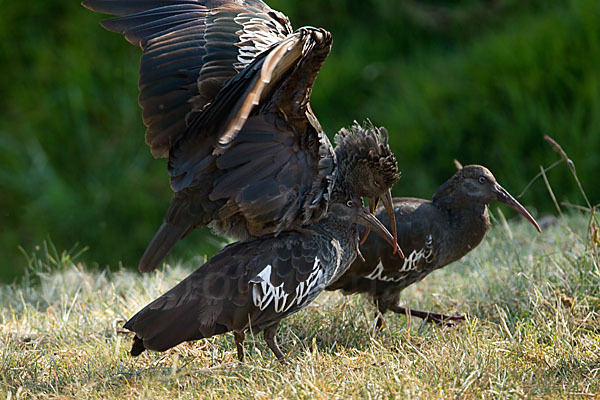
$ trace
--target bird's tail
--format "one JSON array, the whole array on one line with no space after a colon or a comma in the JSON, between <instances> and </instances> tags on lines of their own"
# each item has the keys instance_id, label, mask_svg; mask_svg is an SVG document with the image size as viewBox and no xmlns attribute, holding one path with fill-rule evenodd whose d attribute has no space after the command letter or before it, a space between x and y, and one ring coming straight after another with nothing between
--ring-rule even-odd
<instances>
[{"instance_id":1,"label":"bird's tail","mask_svg":"<svg viewBox=\"0 0 600 400\"><path fill-rule=\"evenodd\" d=\"M158 230L149 244L139 262L139 270L142 272L149 272L155 269L174 246L179 239L180 239L190 231L192 227L184 225L182 226L164 222Z\"/></svg>"},{"instance_id":2,"label":"bird's tail","mask_svg":"<svg viewBox=\"0 0 600 400\"><path fill-rule=\"evenodd\" d=\"M242 316L247 310L236 307L227 306L227 299L231 297L231 291L238 288L238 282L234 281L228 286L229 292L223 292L223 286L217 283L226 280L230 273L227 265L231 259L227 254L223 257L217 258L216 266L208 264L201 267L167 292L144 307L125 323L124 328L136 334L130 355L137 356L145 350L164 351L185 341L196 340L227 332L232 329L233 312L239 312Z\"/></svg>"},{"instance_id":3,"label":"bird's tail","mask_svg":"<svg viewBox=\"0 0 600 400\"><path fill-rule=\"evenodd\" d=\"M135 335L134 340L130 353L132 356L136 357L146 350L146 349L143 343L143 342L144 341L136 336Z\"/></svg>"},{"instance_id":4,"label":"bird's tail","mask_svg":"<svg viewBox=\"0 0 600 400\"><path fill-rule=\"evenodd\" d=\"M172 304L169 298L162 296L141 310L124 325L125 329L135 332L134 341L130 352L132 356L137 356L147 349L157 351L164 351L185 341L202 338L198 324L198 310L201 306L198 302L188 301L179 297ZM178 299L183 304L177 304Z\"/></svg>"}]
</instances>

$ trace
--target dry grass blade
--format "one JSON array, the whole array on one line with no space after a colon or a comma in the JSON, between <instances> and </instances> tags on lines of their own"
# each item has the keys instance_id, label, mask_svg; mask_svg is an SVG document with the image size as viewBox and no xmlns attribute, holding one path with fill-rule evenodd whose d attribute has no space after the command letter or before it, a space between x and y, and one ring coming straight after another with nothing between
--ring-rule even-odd
<instances>
[{"instance_id":1,"label":"dry grass blade","mask_svg":"<svg viewBox=\"0 0 600 400\"><path fill-rule=\"evenodd\" d=\"M588 224L589 243L590 243L594 258L594 262L597 269L599 267L599 263L600 257L599 259L600 243L600 228L596 216L596 208L593 208L590 217Z\"/></svg>"},{"instance_id":2,"label":"dry grass blade","mask_svg":"<svg viewBox=\"0 0 600 400\"><path fill-rule=\"evenodd\" d=\"M585 201L589 209L593 208L582 186L577 174L574 162L568 157L566 153L560 145L553 139L547 135L543 138L553 147L554 151L558 153L561 157L567 164L572 174Z\"/></svg>"},{"instance_id":3,"label":"dry grass blade","mask_svg":"<svg viewBox=\"0 0 600 400\"><path fill-rule=\"evenodd\" d=\"M558 153L563 161L566 163L586 203L587 207L585 210L590 213L588 224L588 237L587 246L592 249L592 253L594 260L597 266L598 260L598 243L597 239L598 235L598 223L596 211L596 207L592 206L586 194L578 177L575 164L568 156L564 149L553 139L546 135L545 140L553 147L554 151ZM544 179L555 204L560 213L556 199L550 188L547 178L544 173ZM570 205L571 207L582 208L581 206Z\"/></svg>"},{"instance_id":4,"label":"dry grass blade","mask_svg":"<svg viewBox=\"0 0 600 400\"><path fill-rule=\"evenodd\" d=\"M522 191L517 197L517 198L521 198L538 178L542 176L542 172L540 172L532 178ZM543 173L545 173L552 169L563 162L562 160L558 160L546 168L543 168Z\"/></svg>"},{"instance_id":5,"label":"dry grass blade","mask_svg":"<svg viewBox=\"0 0 600 400\"><path fill-rule=\"evenodd\" d=\"M557 210L558 214L562 216L562 211L559 205L555 195L552 189L548 179L542 166L540 166L540 173L543 178L544 182L552 200Z\"/></svg>"}]
</instances>

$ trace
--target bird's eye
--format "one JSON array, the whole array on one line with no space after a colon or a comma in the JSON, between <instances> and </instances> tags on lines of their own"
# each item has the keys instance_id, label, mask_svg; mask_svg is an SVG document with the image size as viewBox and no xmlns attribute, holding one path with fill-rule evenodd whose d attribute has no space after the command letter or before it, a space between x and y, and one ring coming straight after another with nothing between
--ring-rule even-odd
<instances>
[{"instance_id":1,"label":"bird's eye","mask_svg":"<svg viewBox=\"0 0 600 400\"><path fill-rule=\"evenodd\" d=\"M479 183L483 184L487 182L487 180L484 176L480 176L479 179Z\"/></svg>"},{"instance_id":2,"label":"bird's eye","mask_svg":"<svg viewBox=\"0 0 600 400\"><path fill-rule=\"evenodd\" d=\"M347 201L346 205L349 207L353 207L353 203L354 204L352 200L348 200L350 201Z\"/></svg>"}]
</instances>

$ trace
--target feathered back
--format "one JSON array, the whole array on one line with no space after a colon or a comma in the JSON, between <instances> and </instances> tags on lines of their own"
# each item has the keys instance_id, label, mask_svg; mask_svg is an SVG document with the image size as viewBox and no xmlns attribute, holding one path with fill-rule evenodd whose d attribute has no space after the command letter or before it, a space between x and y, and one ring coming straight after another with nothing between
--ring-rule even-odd
<instances>
[{"instance_id":1,"label":"feathered back","mask_svg":"<svg viewBox=\"0 0 600 400\"><path fill-rule=\"evenodd\" d=\"M388 144L388 132L384 127L377 128L368 120L361 126L356 120L350 129L342 128L336 135L334 139L336 146L335 150L339 168L338 176L343 176L350 184L357 195L361 197L378 197L383 191L392 187L399 179L397 161Z\"/></svg>"}]
</instances>

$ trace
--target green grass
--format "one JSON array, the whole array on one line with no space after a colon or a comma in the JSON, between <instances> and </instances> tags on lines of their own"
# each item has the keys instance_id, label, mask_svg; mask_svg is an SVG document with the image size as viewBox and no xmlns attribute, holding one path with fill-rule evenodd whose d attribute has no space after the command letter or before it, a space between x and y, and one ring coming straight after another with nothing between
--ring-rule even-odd
<instances>
[{"instance_id":1,"label":"green grass","mask_svg":"<svg viewBox=\"0 0 600 400\"><path fill-rule=\"evenodd\" d=\"M93 272L75 261L76 252L60 254L50 246L42 246L29 259L29 271L20 283L0 286L0 301L4 306L0 313L0 394L14 398L65 396L77 398L311 398L489 398L588 398L600 393L600 265L597 253L600 241L590 233L589 214L564 216L538 236L526 221L506 222L498 212L493 229L481 245L461 261L436 272L403 292L402 299L413 307L451 313L468 312L473 318L453 328L442 328L388 313L384 330L373 336L371 330L374 310L367 298L326 293L304 310L283 321L278 333L279 342L289 358L286 365L279 365L260 337L246 341L247 362L238 364L231 334L185 344L164 353L147 352L135 359L128 355L131 337L120 329L125 319L177 282L203 260L144 276L128 270Z\"/></svg>"}]
</instances>

